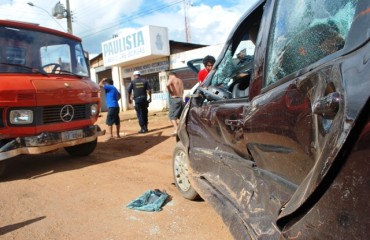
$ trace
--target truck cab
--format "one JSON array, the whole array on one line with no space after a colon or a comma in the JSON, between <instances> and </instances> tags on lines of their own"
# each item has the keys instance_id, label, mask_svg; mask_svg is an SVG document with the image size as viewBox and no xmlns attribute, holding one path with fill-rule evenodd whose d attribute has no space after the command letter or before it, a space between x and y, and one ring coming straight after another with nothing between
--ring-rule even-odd
<instances>
[{"instance_id":1,"label":"truck cab","mask_svg":"<svg viewBox=\"0 0 370 240\"><path fill-rule=\"evenodd\" d=\"M0 172L4 170L5 162L20 154L38 154L52 151L63 147L70 154L74 156L85 156L93 152L97 144L97 137L104 134L97 125L94 125L98 118L100 109L99 86L90 79L88 61L79 38L69 34L27 23L0 20Z\"/></svg>"}]
</instances>

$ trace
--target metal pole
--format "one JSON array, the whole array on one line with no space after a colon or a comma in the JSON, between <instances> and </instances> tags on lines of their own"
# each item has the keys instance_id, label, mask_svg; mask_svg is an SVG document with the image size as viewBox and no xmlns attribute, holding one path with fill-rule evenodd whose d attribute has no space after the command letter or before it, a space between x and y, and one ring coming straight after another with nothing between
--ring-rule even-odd
<instances>
[{"instance_id":1,"label":"metal pole","mask_svg":"<svg viewBox=\"0 0 370 240\"><path fill-rule=\"evenodd\" d=\"M67 23L68 33L73 34L72 25L72 17L70 9L69 0L66 0L66 8L67 14L66 19L67 17Z\"/></svg>"},{"instance_id":2,"label":"metal pole","mask_svg":"<svg viewBox=\"0 0 370 240\"><path fill-rule=\"evenodd\" d=\"M188 20L188 10L189 2L188 0L184 0L184 10L185 26L185 30L186 42L189 43L190 41L190 28Z\"/></svg>"}]
</instances>

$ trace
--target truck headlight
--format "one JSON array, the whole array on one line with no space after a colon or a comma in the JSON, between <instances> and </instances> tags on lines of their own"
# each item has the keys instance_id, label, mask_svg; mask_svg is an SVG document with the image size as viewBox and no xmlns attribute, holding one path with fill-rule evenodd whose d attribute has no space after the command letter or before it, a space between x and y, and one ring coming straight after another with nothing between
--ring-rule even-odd
<instances>
[{"instance_id":1,"label":"truck headlight","mask_svg":"<svg viewBox=\"0 0 370 240\"><path fill-rule=\"evenodd\" d=\"M21 124L19 125L27 124L31 124L33 121L33 111L31 110L18 109L16 110L11 110L10 113L10 123L13 124Z\"/></svg>"},{"instance_id":2,"label":"truck headlight","mask_svg":"<svg viewBox=\"0 0 370 240\"><path fill-rule=\"evenodd\" d=\"M96 116L98 113L98 105L96 104L92 104L91 107L91 116Z\"/></svg>"}]
</instances>

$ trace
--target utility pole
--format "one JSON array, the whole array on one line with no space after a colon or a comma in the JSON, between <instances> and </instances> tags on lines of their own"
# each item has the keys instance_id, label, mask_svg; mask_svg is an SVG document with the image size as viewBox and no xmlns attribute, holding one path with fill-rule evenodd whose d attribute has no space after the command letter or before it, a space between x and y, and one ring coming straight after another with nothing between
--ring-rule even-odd
<instances>
[{"instance_id":1,"label":"utility pole","mask_svg":"<svg viewBox=\"0 0 370 240\"><path fill-rule=\"evenodd\" d=\"M36 5L31 2L26 3L30 6L38 8L42 10L48 14L63 30L64 32L65 30L65 28L57 21L56 20L47 10L41 7Z\"/></svg>"},{"instance_id":2,"label":"utility pole","mask_svg":"<svg viewBox=\"0 0 370 240\"><path fill-rule=\"evenodd\" d=\"M189 43L190 41L190 28L188 20L188 10L189 4L190 6L189 0L184 0L184 12L185 24L185 28L186 42Z\"/></svg>"},{"instance_id":3,"label":"utility pole","mask_svg":"<svg viewBox=\"0 0 370 240\"><path fill-rule=\"evenodd\" d=\"M67 7L66 11L67 25L68 33L73 34L72 25L72 17L70 9L69 0L66 0L66 7Z\"/></svg>"},{"instance_id":4,"label":"utility pole","mask_svg":"<svg viewBox=\"0 0 370 240\"><path fill-rule=\"evenodd\" d=\"M66 10L63 5L59 2L55 5L52 12L53 12L53 16L58 19L66 18L67 20L67 29L68 33L73 34L72 25L72 15L70 9L69 0L66 0L66 8L67 6Z\"/></svg>"}]
</instances>

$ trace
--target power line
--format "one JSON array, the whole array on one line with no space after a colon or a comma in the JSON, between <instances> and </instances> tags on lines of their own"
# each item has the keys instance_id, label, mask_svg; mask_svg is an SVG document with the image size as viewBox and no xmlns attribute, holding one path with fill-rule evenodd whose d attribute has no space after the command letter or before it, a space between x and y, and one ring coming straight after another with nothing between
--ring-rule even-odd
<instances>
[{"instance_id":1,"label":"power line","mask_svg":"<svg viewBox=\"0 0 370 240\"><path fill-rule=\"evenodd\" d=\"M148 15L151 13L171 7L175 5L183 2L185 0L178 0L180 1L175 1L169 4L162 5L158 7L154 8L147 8L145 9L132 14L133 15L123 17L119 19L118 23L111 24L111 25L105 28L98 30L86 35L82 36L82 38L87 38L102 32L118 26L126 22L126 23L143 16ZM83 35L84 33L80 34Z\"/></svg>"}]
</instances>

